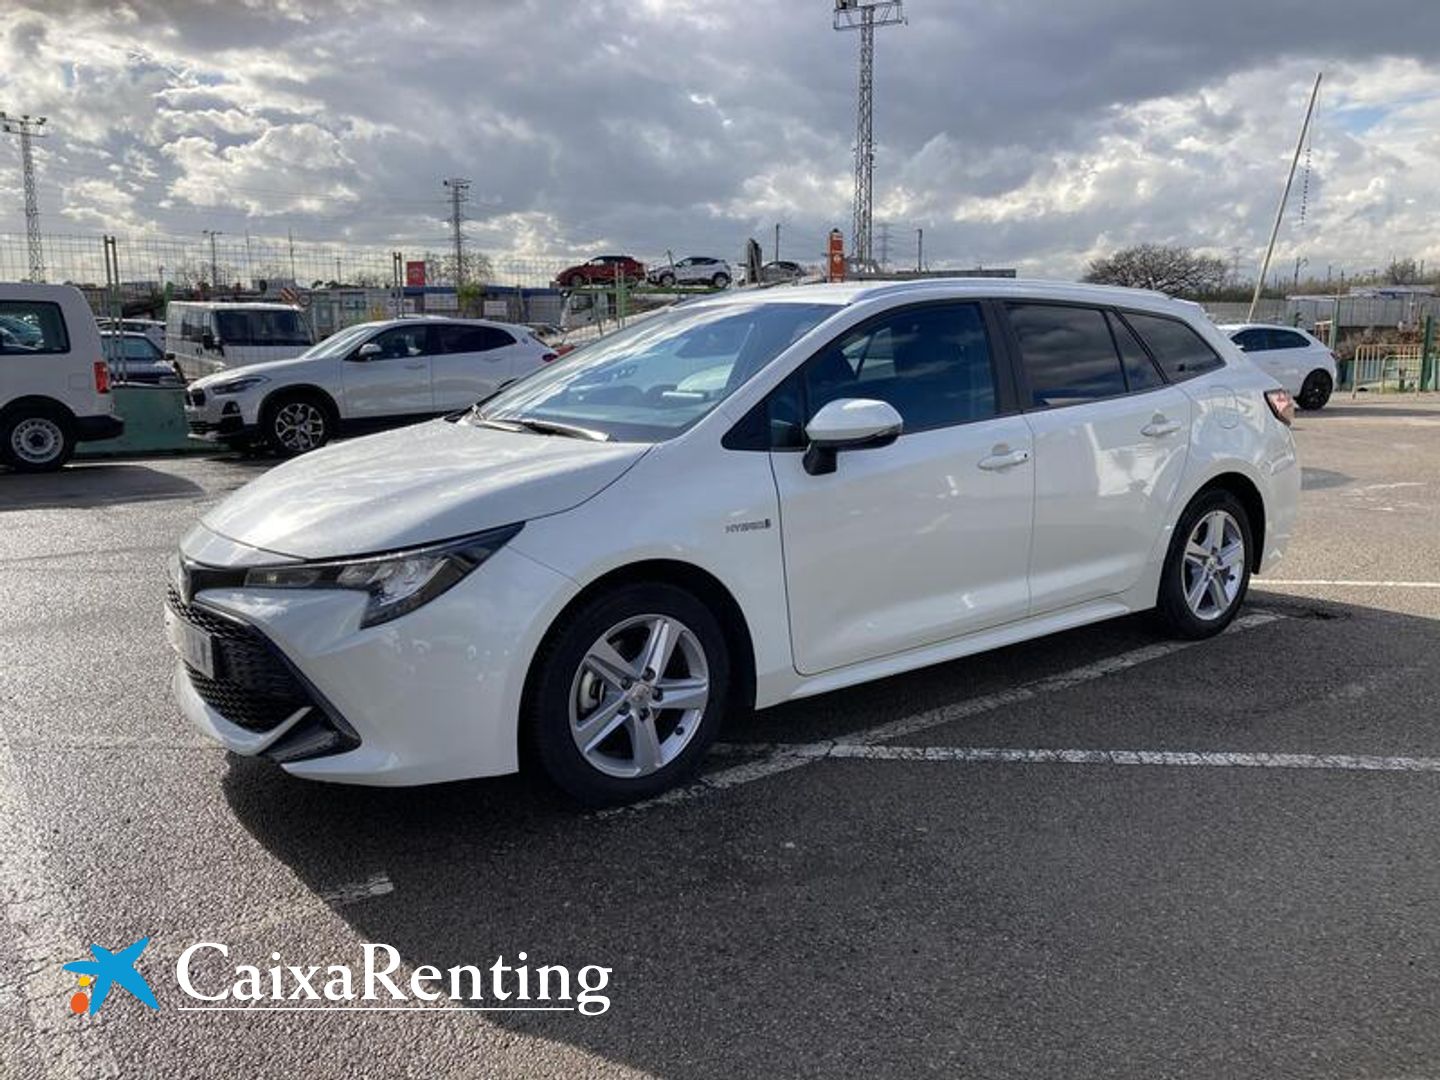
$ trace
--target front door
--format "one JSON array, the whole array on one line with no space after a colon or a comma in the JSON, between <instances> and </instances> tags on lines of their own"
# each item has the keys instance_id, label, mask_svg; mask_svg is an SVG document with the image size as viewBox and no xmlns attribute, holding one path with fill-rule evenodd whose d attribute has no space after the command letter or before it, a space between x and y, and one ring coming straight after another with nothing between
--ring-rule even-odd
<instances>
[{"instance_id":1,"label":"front door","mask_svg":"<svg viewBox=\"0 0 1440 1080\"><path fill-rule=\"evenodd\" d=\"M428 323L418 321L384 330L357 347L343 365L342 374L347 419L368 420L391 416L434 413L431 384L432 328ZM359 350L372 343L379 346L380 354L362 358Z\"/></svg>"},{"instance_id":2,"label":"front door","mask_svg":"<svg viewBox=\"0 0 1440 1080\"><path fill-rule=\"evenodd\" d=\"M950 639L1025 616L1028 605L1027 578L1033 491L1030 431L1021 415L1002 415L991 338L981 304L947 302L909 307L876 318L847 333L808 361L775 392L772 432L786 429L785 412L791 412L794 449L776 449L771 455L778 490L793 650L798 671L812 674ZM811 477L802 466L803 424L826 402L843 398L880 399L895 407L905 423L901 436L887 447L840 452L835 473Z\"/></svg>"}]
</instances>

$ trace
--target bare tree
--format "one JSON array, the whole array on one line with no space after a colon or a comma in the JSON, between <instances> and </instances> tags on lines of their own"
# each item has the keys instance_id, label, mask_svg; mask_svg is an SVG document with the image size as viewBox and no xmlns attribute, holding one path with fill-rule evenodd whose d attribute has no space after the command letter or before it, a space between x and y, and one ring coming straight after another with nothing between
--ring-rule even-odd
<instances>
[{"instance_id":1,"label":"bare tree","mask_svg":"<svg viewBox=\"0 0 1440 1080\"><path fill-rule=\"evenodd\" d=\"M1420 272L1415 260L1411 258L1393 260L1385 271L1385 283L1392 285L1404 285L1415 284L1420 281Z\"/></svg>"},{"instance_id":2,"label":"bare tree","mask_svg":"<svg viewBox=\"0 0 1440 1080\"><path fill-rule=\"evenodd\" d=\"M1188 248L1153 244L1142 244L1121 250L1110 257L1092 261L1084 278L1087 282L1151 289L1173 294L1197 295L1211 293L1224 287L1228 274L1226 263L1219 258L1196 253Z\"/></svg>"}]
</instances>

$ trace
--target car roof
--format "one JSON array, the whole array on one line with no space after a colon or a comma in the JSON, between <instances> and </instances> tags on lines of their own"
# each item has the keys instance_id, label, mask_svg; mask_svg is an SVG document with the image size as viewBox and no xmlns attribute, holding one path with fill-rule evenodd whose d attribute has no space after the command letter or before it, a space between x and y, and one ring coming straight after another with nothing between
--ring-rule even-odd
<instances>
[{"instance_id":1,"label":"car roof","mask_svg":"<svg viewBox=\"0 0 1440 1080\"><path fill-rule=\"evenodd\" d=\"M883 297L933 299L974 297L984 298L1048 299L1173 312L1184 303L1157 291L1039 279L952 277L901 281L867 281L813 284L749 290L698 298L689 304L722 304L740 297L763 297L768 301L826 303L842 306Z\"/></svg>"},{"instance_id":2,"label":"car roof","mask_svg":"<svg viewBox=\"0 0 1440 1080\"><path fill-rule=\"evenodd\" d=\"M215 301L171 301L169 306L201 307L222 310L244 309L299 311L298 307L294 305L275 302Z\"/></svg>"}]
</instances>

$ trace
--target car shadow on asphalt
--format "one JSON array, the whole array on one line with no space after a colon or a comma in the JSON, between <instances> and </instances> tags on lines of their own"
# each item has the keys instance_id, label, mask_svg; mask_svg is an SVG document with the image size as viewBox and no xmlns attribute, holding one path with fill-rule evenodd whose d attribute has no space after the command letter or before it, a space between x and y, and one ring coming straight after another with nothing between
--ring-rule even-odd
<instances>
[{"instance_id":1,"label":"car shadow on asphalt","mask_svg":"<svg viewBox=\"0 0 1440 1080\"><path fill-rule=\"evenodd\" d=\"M896 1071L1044 1072L1044 1047L1062 1044L1088 1067L1157 1072L1183 1058L1182 1029L1252 1030L1253 1045L1283 1046L1266 1025L1304 1023L1306 1052L1343 1054L1363 1016L1337 1018L1320 1004L1337 984L1322 955L1365 931L1369 878L1355 869L1392 838L1415 857L1385 888L1432 898L1428 853L1439 841L1409 788L1387 799L1380 823L1344 831L1351 797L1373 806L1379 775L1200 769L1085 770L884 764L861 774L838 764L663 808L601 816L578 812L538 782L520 776L400 790L298 782L270 764L232 756L223 789L240 824L319 896L335 896L337 886L383 873L394 891L330 905L362 941L393 945L409 968L507 962L613 967L609 1014L487 1013L486 1021L666 1077L857 1071L866 1060ZM1195 680L1234 689L1229 728L1220 728L1210 700L1175 692L1158 673L1144 692L1175 702L1168 716L1142 710L1158 733L1188 723L1196 741L1239 737L1285 744L1309 728L1304 709L1339 718L1329 736L1364 753L1366 740L1423 740L1430 727L1399 715L1414 703L1390 697L1382 678L1405 678L1440 647L1440 623L1367 608L1265 595L1250 606L1284 615L1269 638L1223 637L1176 660ZM740 737L831 738L907 711L964 699L1158 640L1148 620L1134 618L1055 636L742 718ZM1049 723L1114 733L1104 701L1121 704L1102 679L1088 688L1103 704L1083 715L1068 701L1050 707ZM1419 977L1385 945L1367 961L1367 979ZM1358 685L1369 695L1352 740L1346 720ZM1304 908L1289 930L1253 913ZM1255 997L1278 993L1273 1016L1256 1014ZM1159 992L1136 973L1149 967L1166 972ZM1249 819L1257 800L1274 798L1280 809ZM1285 708L1288 726L1267 724L1270 707ZM1126 976L1105 975L1122 953ZM1238 675L1237 663L1253 666L1254 683ZM1254 1061L1256 1076L1284 1061Z\"/></svg>"},{"instance_id":2,"label":"car shadow on asphalt","mask_svg":"<svg viewBox=\"0 0 1440 1080\"><path fill-rule=\"evenodd\" d=\"M91 462L73 464L62 470L50 473L22 473L0 470L0 511L69 508L91 508L137 502L195 497L204 493L200 486L174 473L134 463Z\"/></svg>"}]
</instances>

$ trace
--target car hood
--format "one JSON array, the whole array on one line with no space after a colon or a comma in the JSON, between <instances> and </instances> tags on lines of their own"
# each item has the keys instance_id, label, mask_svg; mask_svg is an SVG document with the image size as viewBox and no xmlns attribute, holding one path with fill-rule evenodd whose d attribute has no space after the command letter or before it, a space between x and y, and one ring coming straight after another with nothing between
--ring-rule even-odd
<instances>
[{"instance_id":1,"label":"car hood","mask_svg":"<svg viewBox=\"0 0 1440 1080\"><path fill-rule=\"evenodd\" d=\"M241 365L230 366L191 381L190 387L198 389L207 389L217 383L227 382L240 377L257 374L281 377L291 369L307 366L317 362L313 357L299 356L285 359L264 361Z\"/></svg>"},{"instance_id":2,"label":"car hood","mask_svg":"<svg viewBox=\"0 0 1440 1080\"><path fill-rule=\"evenodd\" d=\"M505 431L440 420L330 446L284 463L237 491L203 518L205 528L243 544L302 559L320 559L382 552L421 545L565 511L592 497L627 471L649 448L647 444L594 442L560 436Z\"/></svg>"}]
</instances>

